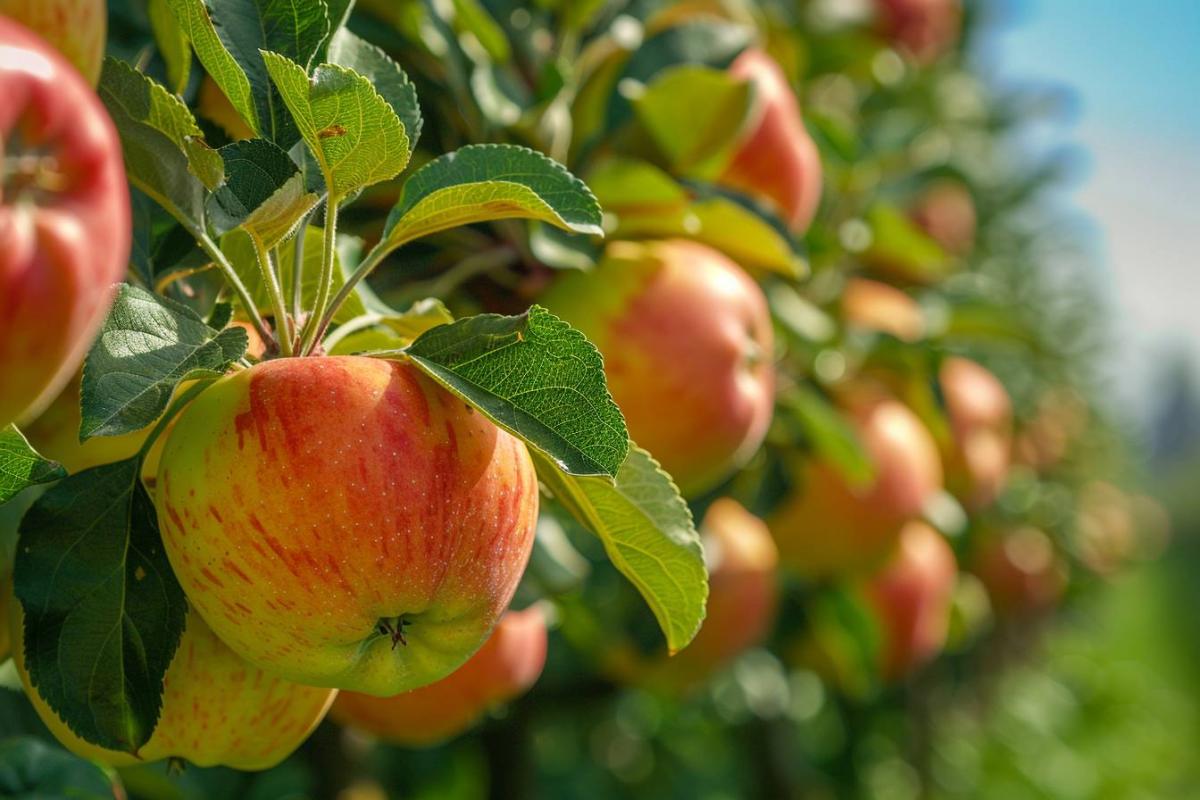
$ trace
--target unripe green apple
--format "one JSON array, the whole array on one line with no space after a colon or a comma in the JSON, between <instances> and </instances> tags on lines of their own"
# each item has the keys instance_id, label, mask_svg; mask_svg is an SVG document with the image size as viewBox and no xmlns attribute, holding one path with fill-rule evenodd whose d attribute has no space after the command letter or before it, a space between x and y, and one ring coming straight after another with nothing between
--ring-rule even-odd
<instances>
[{"instance_id":1,"label":"unripe green apple","mask_svg":"<svg viewBox=\"0 0 1200 800\"><path fill-rule=\"evenodd\" d=\"M817 210L822 190L822 169L818 150L804 125L796 95L781 67L764 51L751 48L738 55L729 68L730 75L737 79L752 82L756 95L756 115L717 182L750 195L766 199L774 205L794 233L802 233L808 228Z\"/></svg>"},{"instance_id":2,"label":"unripe green apple","mask_svg":"<svg viewBox=\"0 0 1200 800\"><path fill-rule=\"evenodd\" d=\"M846 325L849 329L890 334L903 341L912 342L922 338L927 330L924 312L915 300L902 290L888 284L864 278L851 278L845 285L841 299L841 312Z\"/></svg>"},{"instance_id":3,"label":"unripe green apple","mask_svg":"<svg viewBox=\"0 0 1200 800\"><path fill-rule=\"evenodd\" d=\"M98 81L105 50L107 26L107 0L0 0L0 16L6 16L21 23L40 36L61 53L83 76L94 87Z\"/></svg>"},{"instance_id":4,"label":"unripe green apple","mask_svg":"<svg viewBox=\"0 0 1200 800\"><path fill-rule=\"evenodd\" d=\"M341 692L330 714L339 723L365 731L393 744L414 747L431 746L466 731L490 708L509 702L524 693L537 681L545 664L547 645L547 632L544 612L536 605L521 611L508 611L497 624L491 636L477 652L454 672L436 682L392 697L384 698L350 692Z\"/></svg>"},{"instance_id":5,"label":"unripe green apple","mask_svg":"<svg viewBox=\"0 0 1200 800\"><path fill-rule=\"evenodd\" d=\"M873 479L856 486L836 466L814 458L803 463L798 488L767 521L779 546L782 562L802 575L819 576L861 568L879 560L893 545L905 523L920 514L942 485L942 469L935 441L913 412L906 406L890 396L870 391L852 393L846 399L847 411L874 470Z\"/></svg>"},{"instance_id":6,"label":"unripe green apple","mask_svg":"<svg viewBox=\"0 0 1200 800\"><path fill-rule=\"evenodd\" d=\"M778 551L765 523L731 498L719 498L708 508L701 525L706 564L709 572L709 592L704 623L691 643L673 657L665 658L649 671L645 684L686 688L703 681L742 652L762 641L770 631L777 604L776 570L778 562Z\"/></svg>"},{"instance_id":7,"label":"unripe green apple","mask_svg":"<svg viewBox=\"0 0 1200 800\"><path fill-rule=\"evenodd\" d=\"M530 554L538 506L537 480L525 445L407 363L348 356L269 360L221 379L188 405L166 442L159 470L156 503L167 555L193 606L228 645L252 663L298 682L388 696L433 682L453 671L481 646L510 601Z\"/></svg>"},{"instance_id":8,"label":"unripe green apple","mask_svg":"<svg viewBox=\"0 0 1200 800\"><path fill-rule=\"evenodd\" d=\"M603 354L609 389L624 414L632 439L651 452L674 478L684 493L692 496L709 489L742 464L758 449L770 424L774 401L773 333L765 297L755 282L725 255L695 242L673 240L643 243L617 242L609 245L601 262L592 271L563 274L539 302L584 332Z\"/></svg>"},{"instance_id":9,"label":"unripe green apple","mask_svg":"<svg viewBox=\"0 0 1200 800\"><path fill-rule=\"evenodd\" d=\"M863 580L860 589L877 622L881 635L880 670L885 679L895 680L933 659L945 645L957 573L957 563L953 552L943 536L924 522L913 521L906 524L901 532L895 549L880 569Z\"/></svg>"},{"instance_id":10,"label":"unripe green apple","mask_svg":"<svg viewBox=\"0 0 1200 800\"><path fill-rule=\"evenodd\" d=\"M987 369L966 358L952 357L944 361L939 372L939 381L952 434L943 451L947 487L969 510L978 510L994 502L1005 486L1011 459L1013 430L1011 400L1002 383Z\"/></svg>"},{"instance_id":11,"label":"unripe green apple","mask_svg":"<svg viewBox=\"0 0 1200 800\"><path fill-rule=\"evenodd\" d=\"M138 756L92 745L75 734L47 704L30 681L22 649L23 615L15 598L9 598L16 610L10 616L14 658L25 692L43 722L62 745L79 756L116 767L180 757L199 766L223 765L242 770L262 770L276 765L295 750L323 718L337 691L294 684L257 668L240 658L219 640L197 614L189 611L183 636L165 676L160 717L150 739L140 748Z\"/></svg>"}]
</instances>

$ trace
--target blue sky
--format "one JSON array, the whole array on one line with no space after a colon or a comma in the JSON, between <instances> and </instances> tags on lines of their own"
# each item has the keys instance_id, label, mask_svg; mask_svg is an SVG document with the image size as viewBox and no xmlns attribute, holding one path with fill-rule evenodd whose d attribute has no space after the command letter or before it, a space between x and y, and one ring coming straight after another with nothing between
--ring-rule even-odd
<instances>
[{"instance_id":1,"label":"blue sky","mask_svg":"<svg viewBox=\"0 0 1200 800\"><path fill-rule=\"evenodd\" d=\"M999 4L1007 10L992 44L999 80L1046 82L1073 88L1079 100L1079 116L1055 134L1060 142L1074 142L1090 153L1086 169L1070 199L1096 223L1095 245L1104 281L1119 317L1115 321L1116 347L1110 369L1115 395L1133 416L1141 416L1152 399L1150 382L1163 355L1173 344L1190 348L1194 362L1200 369L1200 0L1010 0Z\"/></svg>"}]
</instances>

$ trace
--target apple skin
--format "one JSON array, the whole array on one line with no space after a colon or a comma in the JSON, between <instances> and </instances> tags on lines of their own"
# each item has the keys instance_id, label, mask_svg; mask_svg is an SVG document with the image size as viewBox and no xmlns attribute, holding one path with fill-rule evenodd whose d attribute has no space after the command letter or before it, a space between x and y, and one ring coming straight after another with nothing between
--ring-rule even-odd
<instances>
[{"instance_id":1,"label":"apple skin","mask_svg":"<svg viewBox=\"0 0 1200 800\"><path fill-rule=\"evenodd\" d=\"M107 25L107 0L0 0L0 16L5 16L22 24L47 41L94 87L97 83L100 75L106 41Z\"/></svg>"},{"instance_id":2,"label":"apple skin","mask_svg":"<svg viewBox=\"0 0 1200 800\"><path fill-rule=\"evenodd\" d=\"M23 615L18 601L10 597L14 610L9 616L15 663L27 696L42 720L62 746L82 757L115 767L154 762L173 757L182 758L199 766L223 765L241 770L263 770L274 766L291 754L323 719L337 691L294 684L250 665L222 643L195 612L189 612L179 647L165 675L161 713L154 731L137 756L92 745L74 734L31 685L22 650Z\"/></svg>"},{"instance_id":3,"label":"apple skin","mask_svg":"<svg viewBox=\"0 0 1200 800\"><path fill-rule=\"evenodd\" d=\"M703 245L681 239L643 243L619 242L610 245L600 263L590 272L570 272L557 280L539 302L583 332L603 353L609 389L622 411L633 440L651 452L676 481L684 495L693 496L713 487L756 452L770 424L774 402L773 332L765 297L755 282L728 257Z\"/></svg>"},{"instance_id":4,"label":"apple skin","mask_svg":"<svg viewBox=\"0 0 1200 800\"><path fill-rule=\"evenodd\" d=\"M1012 455L1013 423L1011 401L1002 383L987 369L966 358L952 356L944 361L939 371L939 381L951 430L950 440L943 449L947 488L970 510L979 510L992 504L1003 490L1007 480Z\"/></svg>"},{"instance_id":5,"label":"apple skin","mask_svg":"<svg viewBox=\"0 0 1200 800\"><path fill-rule=\"evenodd\" d=\"M966 256L974 246L977 221L974 200L969 190L958 181L942 180L931 185L922 192L910 210L910 217L923 231L942 246L947 252L957 256Z\"/></svg>"},{"instance_id":6,"label":"apple skin","mask_svg":"<svg viewBox=\"0 0 1200 800\"><path fill-rule=\"evenodd\" d=\"M923 311L916 301L902 290L885 283L863 278L851 278L846 282L841 299L842 316L847 328L872 332L887 333L905 342L916 342L925 336L926 323Z\"/></svg>"},{"instance_id":7,"label":"apple skin","mask_svg":"<svg viewBox=\"0 0 1200 800\"><path fill-rule=\"evenodd\" d=\"M901 532L895 549L880 569L861 582L861 593L877 622L881 634L880 669L885 680L896 680L936 657L945 645L957 573L957 563L952 549L941 534L924 522L910 520Z\"/></svg>"},{"instance_id":8,"label":"apple skin","mask_svg":"<svg viewBox=\"0 0 1200 800\"><path fill-rule=\"evenodd\" d=\"M822 191L822 168L818 149L804 125L795 93L779 64L762 50L752 48L741 53L729 67L729 74L736 79L752 82L757 96L756 117L748 125L747 132L717 180L718 184L768 200L777 208L793 233L800 234L807 230L817 211Z\"/></svg>"},{"instance_id":9,"label":"apple skin","mask_svg":"<svg viewBox=\"0 0 1200 800\"><path fill-rule=\"evenodd\" d=\"M1028 526L1012 530L986 535L974 551L970 569L980 580L986 588L993 608L998 616L1008 618L1023 617L1049 610L1055 606L1065 590L1067 579L1065 566L1056 553L1053 543L1041 530Z\"/></svg>"},{"instance_id":10,"label":"apple skin","mask_svg":"<svg viewBox=\"0 0 1200 800\"><path fill-rule=\"evenodd\" d=\"M456 671L436 682L392 697L382 698L351 692L341 692L331 711L331 717L341 724L367 732L393 744L412 747L428 747L454 737L470 728L491 708L509 702L529 690L541 675L547 654L547 631L544 612L536 605L523 610L506 612L485 644Z\"/></svg>"},{"instance_id":11,"label":"apple skin","mask_svg":"<svg viewBox=\"0 0 1200 800\"><path fill-rule=\"evenodd\" d=\"M645 684L688 689L706 680L715 672L746 650L763 641L769 633L774 620L778 602L776 577L778 550L765 523L732 498L719 498L709 506L701 525L706 562L709 570L709 591L705 621L692 642L673 657L665 658L649 671Z\"/></svg>"},{"instance_id":12,"label":"apple skin","mask_svg":"<svg viewBox=\"0 0 1200 800\"><path fill-rule=\"evenodd\" d=\"M864 487L851 484L835 466L816 459L807 460L802 468L800 486L768 520L784 564L800 574L813 577L861 569L881 559L893 545L906 521L920 515L931 498L941 489L943 476L936 443L916 415L905 405L885 394L869 391L847 397L847 412L875 470L874 480Z\"/></svg>"},{"instance_id":13,"label":"apple skin","mask_svg":"<svg viewBox=\"0 0 1200 800\"><path fill-rule=\"evenodd\" d=\"M954 45L959 38L961 23L961 0L875 0L881 29L888 39L912 56L919 63L926 64L931 63Z\"/></svg>"},{"instance_id":14,"label":"apple skin","mask_svg":"<svg viewBox=\"0 0 1200 800\"><path fill-rule=\"evenodd\" d=\"M538 509L537 479L526 447L409 364L346 356L270 360L223 378L189 404L166 442L159 470L156 503L167 555L194 607L229 646L252 663L296 682L389 696L433 682L452 672L481 646L510 601L530 555Z\"/></svg>"},{"instance_id":15,"label":"apple skin","mask_svg":"<svg viewBox=\"0 0 1200 800\"><path fill-rule=\"evenodd\" d=\"M6 169L0 189L0 329L0 374L4 374L4 389L0 394L0 426L36 413L73 375L109 309L114 286L126 272L132 230L128 189L117 132L99 98L72 67L44 41L17 23L0 15L0 137L7 145L16 142L10 135L19 131L23 152L6 152L4 156L24 165L19 171Z\"/></svg>"}]
</instances>

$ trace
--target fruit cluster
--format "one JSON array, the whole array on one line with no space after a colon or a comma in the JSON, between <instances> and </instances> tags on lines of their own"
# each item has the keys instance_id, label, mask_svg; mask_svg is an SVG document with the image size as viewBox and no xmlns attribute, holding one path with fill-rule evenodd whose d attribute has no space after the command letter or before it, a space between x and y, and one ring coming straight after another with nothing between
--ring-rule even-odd
<instances>
[{"instance_id":1,"label":"fruit cluster","mask_svg":"<svg viewBox=\"0 0 1200 800\"><path fill-rule=\"evenodd\" d=\"M6 544L4 636L26 694L53 736L74 753L118 768L167 759L261 771L290 756L325 719L398 747L429 747L455 738L514 700L536 710L585 695L662 697L682 708L718 695L727 676L757 663L784 685L800 674L859 707L894 695L952 658L967 662L997 636L1028 636L1062 601L1152 545L1159 512L1110 482L1120 456L1079 366L1086 357L1056 326L1071 313L1045 279L1023 267L1034 239L1002 149L979 144L1004 115L967 69L958 1L880 0L842 14L823 2L398 3L245 3L251 17L201 0L151 1L146 17L119 10L109 53L148 53L137 68L112 56L97 70L105 27L61 23L104 11L80 0L38 17L39 3L1 0L0 139L6 148L0 211L0 445L12 465L0 498L19 520ZM766 768L774 786L801 779Z\"/></svg>"}]
</instances>

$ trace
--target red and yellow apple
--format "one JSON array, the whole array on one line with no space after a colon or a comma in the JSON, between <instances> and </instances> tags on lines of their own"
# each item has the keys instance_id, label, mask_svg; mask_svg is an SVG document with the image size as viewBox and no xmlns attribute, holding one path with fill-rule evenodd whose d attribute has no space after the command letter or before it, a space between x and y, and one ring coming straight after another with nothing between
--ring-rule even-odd
<instances>
[{"instance_id":1,"label":"red and yellow apple","mask_svg":"<svg viewBox=\"0 0 1200 800\"><path fill-rule=\"evenodd\" d=\"M752 83L755 93L755 110L744 135L717 180L719 184L768 201L775 207L794 233L803 233L809 226L817 210L822 192L822 167L817 147L805 128L796 94L779 64L764 51L752 48L741 53L729 67L729 74L736 79Z\"/></svg>"},{"instance_id":2,"label":"red and yellow apple","mask_svg":"<svg viewBox=\"0 0 1200 800\"><path fill-rule=\"evenodd\" d=\"M387 696L431 683L451 673L482 645L510 601L531 552L538 507L537 480L525 445L407 363L346 356L270 360L224 377L191 402L178 419L164 447L157 480L157 506L166 552L194 608L232 649L256 665L297 682Z\"/></svg>"},{"instance_id":3,"label":"red and yellow apple","mask_svg":"<svg viewBox=\"0 0 1200 800\"><path fill-rule=\"evenodd\" d=\"M747 460L760 446L772 418L774 399L773 333L765 296L755 282L731 260L711 248L682 239L641 243L621 242L610 244L602 261L590 272L568 272L538 301L582 331L603 353L609 389L623 411L632 439L654 455L688 496L710 489Z\"/></svg>"},{"instance_id":4,"label":"red and yellow apple","mask_svg":"<svg viewBox=\"0 0 1200 800\"><path fill-rule=\"evenodd\" d=\"M903 341L912 342L919 340L926 334L926 323L923 311L916 301L902 290L882 282L861 278L851 278L846 283L841 298L841 312L846 325L850 329L889 334Z\"/></svg>"},{"instance_id":5,"label":"red and yellow apple","mask_svg":"<svg viewBox=\"0 0 1200 800\"><path fill-rule=\"evenodd\" d=\"M851 392L845 400L846 410L874 471L873 478L858 486L835 466L820 459L808 459L801 469L799 487L767 520L785 565L803 575L816 576L844 572L868 566L882 558L894 544L904 524L919 514L942 487L942 469L935 441L911 409L885 393L867 390Z\"/></svg>"},{"instance_id":6,"label":"red and yellow apple","mask_svg":"<svg viewBox=\"0 0 1200 800\"><path fill-rule=\"evenodd\" d=\"M1005 486L1011 461L1013 426L1011 401L1002 383L989 371L975 362L961 357L951 357L944 361L939 371L939 381L951 432L943 452L947 488L970 510L978 510L993 503Z\"/></svg>"},{"instance_id":7,"label":"red and yellow apple","mask_svg":"<svg viewBox=\"0 0 1200 800\"><path fill-rule=\"evenodd\" d=\"M105 50L107 27L107 0L0 0L0 14L24 25L49 43L94 86L98 81Z\"/></svg>"},{"instance_id":8,"label":"red and yellow apple","mask_svg":"<svg viewBox=\"0 0 1200 800\"><path fill-rule=\"evenodd\" d=\"M128 189L118 135L102 103L82 77L44 41L19 24L0 15L0 146L5 165L0 177L0 357L3 389L0 393L0 426L34 414L62 388L77 368L109 308L115 283L125 274L132 229Z\"/></svg>"},{"instance_id":9,"label":"red and yellow apple","mask_svg":"<svg viewBox=\"0 0 1200 800\"><path fill-rule=\"evenodd\" d=\"M351 692L340 692L330 715L340 723L372 734L393 744L416 747L430 746L458 735L472 726L491 708L509 702L527 691L537 680L546 664L547 634L544 611L536 605L521 611L508 611L500 620L484 645L459 668L439 681L392 697L383 698Z\"/></svg>"},{"instance_id":10,"label":"red and yellow apple","mask_svg":"<svg viewBox=\"0 0 1200 800\"><path fill-rule=\"evenodd\" d=\"M977 547L971 560L971 570L983 583L995 612L1001 617L1020 617L1048 610L1056 604L1065 589L1067 577L1065 565L1059 557L1051 540L1042 531L1030 526L1023 526L1013 530L987 534Z\"/></svg>"},{"instance_id":11,"label":"red and yellow apple","mask_svg":"<svg viewBox=\"0 0 1200 800\"><path fill-rule=\"evenodd\" d=\"M922 63L931 63L954 45L959 38L962 14L960 0L875 0L882 32L889 40Z\"/></svg>"},{"instance_id":12,"label":"red and yellow apple","mask_svg":"<svg viewBox=\"0 0 1200 800\"><path fill-rule=\"evenodd\" d=\"M139 750L138 755L98 747L77 736L47 704L30 681L22 650L23 617L17 600L9 598L15 608L9 619L14 647L14 658L25 692L43 722L64 747L82 757L116 767L180 757L199 766L223 765L242 770L262 770L276 765L295 750L323 718L337 691L294 684L249 664L220 641L197 614L189 612L184 633L165 676L160 717L150 738Z\"/></svg>"},{"instance_id":13,"label":"red and yellow apple","mask_svg":"<svg viewBox=\"0 0 1200 800\"><path fill-rule=\"evenodd\" d=\"M765 523L731 498L719 498L708 508L701 525L706 564L709 572L709 589L706 617L700 630L690 644L673 657L665 658L649 670L644 683L684 689L703 681L742 652L764 640L770 631L778 601L776 579L778 551Z\"/></svg>"},{"instance_id":14,"label":"red and yellow apple","mask_svg":"<svg viewBox=\"0 0 1200 800\"><path fill-rule=\"evenodd\" d=\"M881 638L879 669L886 680L895 680L933 659L945 645L958 567L953 551L942 535L924 522L912 521L903 526L895 549L879 570L861 581L860 591L878 626Z\"/></svg>"}]
</instances>

